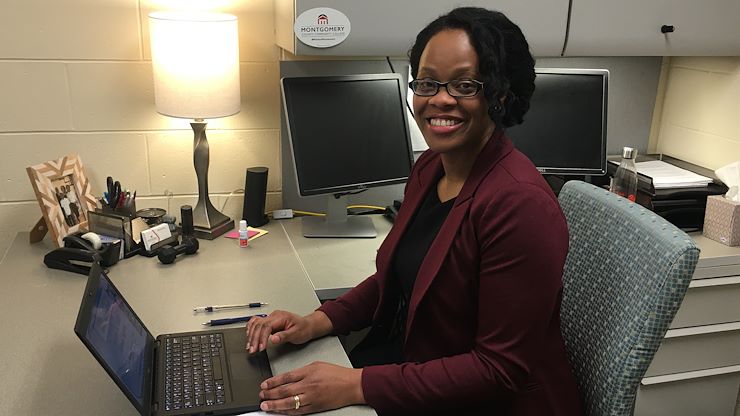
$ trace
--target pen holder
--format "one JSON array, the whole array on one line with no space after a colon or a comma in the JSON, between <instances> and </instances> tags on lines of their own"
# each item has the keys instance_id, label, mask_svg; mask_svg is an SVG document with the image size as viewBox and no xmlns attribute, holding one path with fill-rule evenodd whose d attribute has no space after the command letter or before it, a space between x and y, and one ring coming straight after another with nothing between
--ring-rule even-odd
<instances>
[{"instance_id":1,"label":"pen holder","mask_svg":"<svg viewBox=\"0 0 740 416\"><path fill-rule=\"evenodd\" d=\"M112 214L129 217L131 219L136 218L136 206L135 202L116 208L111 208L105 203L101 199L101 206L103 207L98 210L103 213Z\"/></svg>"}]
</instances>

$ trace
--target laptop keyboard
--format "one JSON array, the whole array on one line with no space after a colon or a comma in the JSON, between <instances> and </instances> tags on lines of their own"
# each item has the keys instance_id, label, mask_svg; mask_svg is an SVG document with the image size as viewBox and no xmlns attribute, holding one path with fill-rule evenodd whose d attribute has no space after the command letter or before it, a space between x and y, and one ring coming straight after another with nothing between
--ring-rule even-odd
<instances>
[{"instance_id":1,"label":"laptop keyboard","mask_svg":"<svg viewBox=\"0 0 740 416\"><path fill-rule=\"evenodd\" d=\"M221 405L225 403L224 380L224 370L221 363L225 363L222 333L179 337L167 337L165 343L165 411L173 411L195 407Z\"/></svg>"}]
</instances>

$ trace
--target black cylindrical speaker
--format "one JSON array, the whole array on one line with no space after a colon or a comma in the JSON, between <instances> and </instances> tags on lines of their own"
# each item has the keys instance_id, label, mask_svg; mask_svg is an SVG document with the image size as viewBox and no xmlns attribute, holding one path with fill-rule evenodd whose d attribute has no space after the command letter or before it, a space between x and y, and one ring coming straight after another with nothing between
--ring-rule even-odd
<instances>
[{"instance_id":1,"label":"black cylindrical speaker","mask_svg":"<svg viewBox=\"0 0 740 416\"><path fill-rule=\"evenodd\" d=\"M243 208L243 214L242 219L246 219L248 226L258 227L264 225L269 221L265 211L265 205L268 171L268 167L251 167L246 170L245 189L245 194Z\"/></svg>"},{"instance_id":2,"label":"black cylindrical speaker","mask_svg":"<svg viewBox=\"0 0 740 416\"><path fill-rule=\"evenodd\" d=\"M191 205L182 205L181 208L181 218L182 236L192 236L194 231L193 224L193 211Z\"/></svg>"}]
</instances>

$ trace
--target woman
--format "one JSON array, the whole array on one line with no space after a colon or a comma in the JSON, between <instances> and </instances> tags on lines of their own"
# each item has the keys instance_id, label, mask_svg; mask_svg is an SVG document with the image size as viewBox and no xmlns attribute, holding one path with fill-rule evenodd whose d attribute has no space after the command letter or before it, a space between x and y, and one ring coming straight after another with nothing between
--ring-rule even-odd
<instances>
[{"instance_id":1,"label":"woman","mask_svg":"<svg viewBox=\"0 0 740 416\"><path fill-rule=\"evenodd\" d=\"M377 253L377 272L336 301L328 302L306 318L278 310L266 318L248 322L248 351L263 350L268 342L300 344L325 335L373 327L365 340L350 354L354 369L319 362L266 380L261 387L262 409L291 414L308 413L365 402L382 414L409 414L580 415L576 386L567 361L559 321L563 268L568 246L567 226L554 194L530 161L513 147L503 128L522 122L534 87L534 63L522 32L501 13L475 8L460 8L436 20L420 32L410 53L415 118L430 148L415 162L396 223Z\"/></svg>"}]
</instances>

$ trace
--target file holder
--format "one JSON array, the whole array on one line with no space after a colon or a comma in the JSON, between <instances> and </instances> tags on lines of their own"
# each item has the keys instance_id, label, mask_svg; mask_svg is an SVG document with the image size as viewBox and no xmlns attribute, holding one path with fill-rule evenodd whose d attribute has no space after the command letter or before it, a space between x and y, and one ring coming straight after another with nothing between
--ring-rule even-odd
<instances>
[{"instance_id":1,"label":"file holder","mask_svg":"<svg viewBox=\"0 0 740 416\"><path fill-rule=\"evenodd\" d=\"M712 170L663 154L648 154L646 155L638 155L636 162L641 162L653 160L659 160L690 171L713 179L713 183L700 187L683 187L656 189L651 177L638 172L638 190L636 202L654 212L685 231L697 231L703 229L705 210L708 196L725 194L728 189L716 176ZM607 156L607 175L613 178L622 156Z\"/></svg>"},{"instance_id":2,"label":"file holder","mask_svg":"<svg viewBox=\"0 0 740 416\"><path fill-rule=\"evenodd\" d=\"M138 248L138 244L133 239L131 221L132 217L128 215L119 213L111 209L106 210L97 208L94 212L89 212L89 227L90 231L103 235L118 238L122 240L124 245L124 257L129 257L134 254L136 249Z\"/></svg>"}]
</instances>

